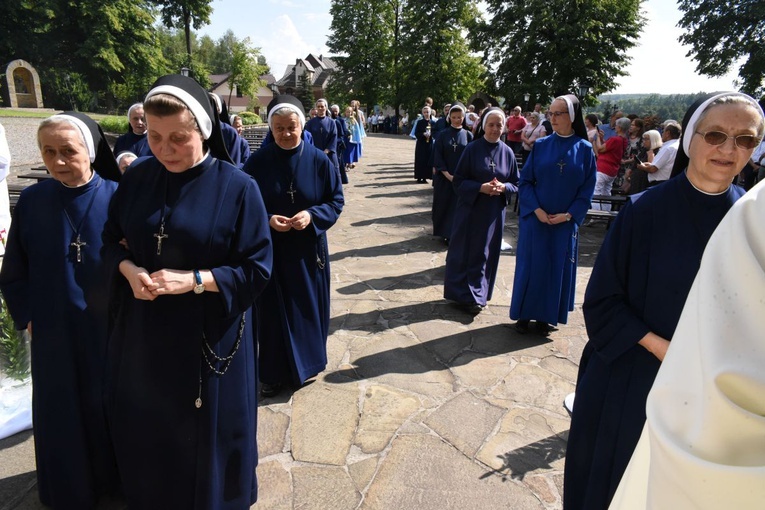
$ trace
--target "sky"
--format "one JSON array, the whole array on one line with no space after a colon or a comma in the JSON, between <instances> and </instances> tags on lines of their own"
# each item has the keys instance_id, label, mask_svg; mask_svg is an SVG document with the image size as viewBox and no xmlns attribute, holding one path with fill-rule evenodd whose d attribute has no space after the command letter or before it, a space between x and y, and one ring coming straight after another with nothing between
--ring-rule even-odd
<instances>
[{"instance_id":1,"label":"sky","mask_svg":"<svg viewBox=\"0 0 765 510\"><path fill-rule=\"evenodd\" d=\"M330 0L212 0L213 12L210 24L198 31L217 40L230 28L238 39L249 37L253 45L260 48L271 68L272 74L278 79L283 76L288 65L294 65L296 58L305 58L309 53L331 55L326 45L331 21ZM628 54L632 59L626 69L627 75L618 79L610 93L617 94L649 93L680 94L736 89L733 82L736 77L737 66L724 78L710 78L698 75L695 71L695 62L686 56L688 48L680 45L678 38L682 32L676 25L681 16L676 3L669 0L648 0L641 5L648 20L637 44Z\"/></svg>"}]
</instances>

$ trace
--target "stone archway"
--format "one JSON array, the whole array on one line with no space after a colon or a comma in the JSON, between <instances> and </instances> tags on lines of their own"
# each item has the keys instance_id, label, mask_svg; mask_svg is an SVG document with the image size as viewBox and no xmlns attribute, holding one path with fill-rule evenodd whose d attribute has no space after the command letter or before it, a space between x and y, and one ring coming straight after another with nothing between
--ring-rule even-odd
<instances>
[{"instance_id":1,"label":"stone archway","mask_svg":"<svg viewBox=\"0 0 765 510\"><path fill-rule=\"evenodd\" d=\"M7 101L10 107L15 108L44 108L39 76L34 67L22 59L18 59L11 62L6 68L4 89L7 91Z\"/></svg>"},{"instance_id":2,"label":"stone archway","mask_svg":"<svg viewBox=\"0 0 765 510\"><path fill-rule=\"evenodd\" d=\"M472 104L475 108L476 113L481 111L484 108L490 103L494 106L499 106L498 101L494 98L482 92L475 92L469 99L467 104L470 105Z\"/></svg>"}]
</instances>

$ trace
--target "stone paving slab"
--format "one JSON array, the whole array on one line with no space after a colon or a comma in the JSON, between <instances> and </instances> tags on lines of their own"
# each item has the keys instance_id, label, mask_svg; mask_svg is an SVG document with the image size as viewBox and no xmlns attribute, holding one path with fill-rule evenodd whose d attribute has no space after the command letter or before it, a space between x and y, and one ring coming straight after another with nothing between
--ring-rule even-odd
<instances>
[{"instance_id":1,"label":"stone paving slab","mask_svg":"<svg viewBox=\"0 0 765 510\"><path fill-rule=\"evenodd\" d=\"M363 159L349 175L351 182L345 189L346 205L338 223L328 232L332 275L331 319L327 369L304 388L259 403L259 501L253 509L416 509L420 510L511 509L561 509L563 459L569 419L562 407L562 396L573 390L579 357L587 337L580 308L588 276L604 234L604 228L583 228L580 236L581 252L575 312L547 338L516 333L508 316L515 260L513 251L502 253L492 300L479 316L470 316L442 299L446 245L430 234L431 185L417 184L412 176L414 143L407 137L376 135L365 139ZM42 508L36 498L31 434L13 442L0 442L0 510ZM517 216L509 207L504 238L514 246L517 238Z\"/></svg>"}]
</instances>

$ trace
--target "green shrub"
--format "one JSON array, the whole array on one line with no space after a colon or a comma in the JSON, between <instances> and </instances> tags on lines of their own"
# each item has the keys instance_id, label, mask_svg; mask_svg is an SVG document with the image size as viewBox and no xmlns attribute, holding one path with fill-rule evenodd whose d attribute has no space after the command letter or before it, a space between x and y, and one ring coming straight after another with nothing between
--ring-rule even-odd
<instances>
[{"instance_id":1,"label":"green shrub","mask_svg":"<svg viewBox=\"0 0 765 510\"><path fill-rule=\"evenodd\" d=\"M128 129L129 123L126 116L108 116L99 121L100 126L104 132L121 134L126 133Z\"/></svg>"},{"instance_id":2,"label":"green shrub","mask_svg":"<svg viewBox=\"0 0 765 510\"><path fill-rule=\"evenodd\" d=\"M12 319L3 300L0 300L0 364L6 376L18 380L23 380L30 376L30 360L29 345L25 340L23 333L16 330Z\"/></svg>"},{"instance_id":3,"label":"green shrub","mask_svg":"<svg viewBox=\"0 0 765 510\"><path fill-rule=\"evenodd\" d=\"M244 112L237 113L242 119L243 126L244 125L264 124L260 116L252 112L244 111Z\"/></svg>"}]
</instances>

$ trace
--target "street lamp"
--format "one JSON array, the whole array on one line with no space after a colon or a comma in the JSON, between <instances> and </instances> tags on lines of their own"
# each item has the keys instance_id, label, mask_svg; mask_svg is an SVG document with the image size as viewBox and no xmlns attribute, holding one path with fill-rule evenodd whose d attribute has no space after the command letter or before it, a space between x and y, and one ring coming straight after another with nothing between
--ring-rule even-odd
<instances>
[{"instance_id":1,"label":"street lamp","mask_svg":"<svg viewBox=\"0 0 765 510\"><path fill-rule=\"evenodd\" d=\"M190 70L189 68L184 66L184 67L181 68L181 75L187 77L189 76L189 72Z\"/></svg>"},{"instance_id":2,"label":"street lamp","mask_svg":"<svg viewBox=\"0 0 765 510\"><path fill-rule=\"evenodd\" d=\"M528 105L530 97L530 93L526 92L528 93L524 93L524 106L525 111L528 111Z\"/></svg>"},{"instance_id":3,"label":"street lamp","mask_svg":"<svg viewBox=\"0 0 765 510\"><path fill-rule=\"evenodd\" d=\"M591 88L586 82L582 82L578 85L579 97L580 99L584 99L589 92L590 92Z\"/></svg>"}]
</instances>

